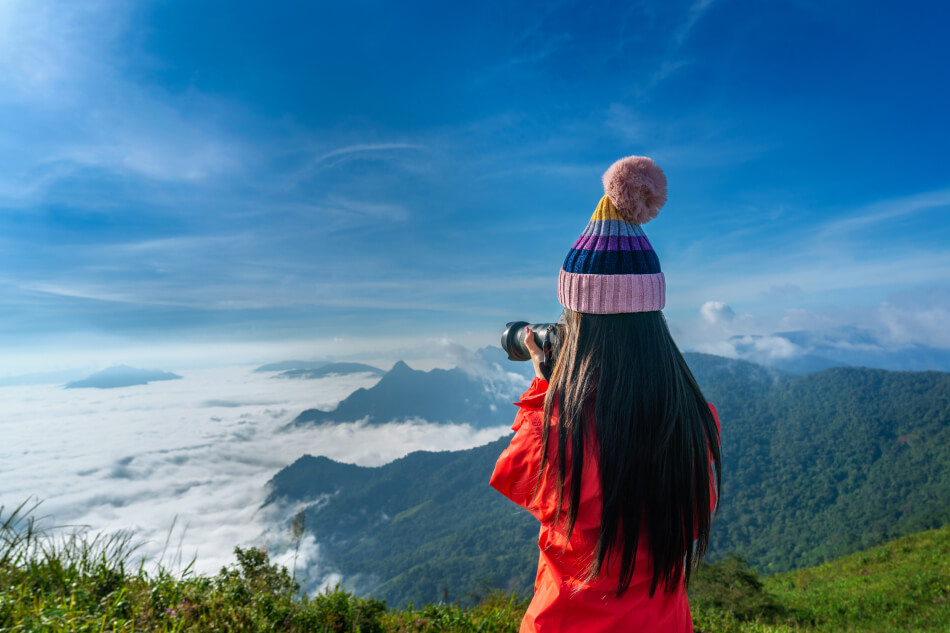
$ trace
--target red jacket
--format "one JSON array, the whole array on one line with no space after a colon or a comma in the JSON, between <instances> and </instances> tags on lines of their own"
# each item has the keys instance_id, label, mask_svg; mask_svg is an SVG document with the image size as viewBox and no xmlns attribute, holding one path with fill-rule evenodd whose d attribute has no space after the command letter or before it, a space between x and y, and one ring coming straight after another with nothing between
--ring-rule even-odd
<instances>
[{"instance_id":1,"label":"red jacket","mask_svg":"<svg viewBox=\"0 0 950 633\"><path fill-rule=\"evenodd\" d=\"M543 404L548 385L544 379L535 378L516 406L520 407L512 427L516 434L498 459L489 484L520 506L524 507L541 522L538 544L540 553L534 596L521 623L521 633L549 633L570 632L599 633L640 632L687 633L693 630L686 593L681 587L672 594L663 593L662 583L651 600L649 590L652 571L646 539L641 532L634 575L627 591L619 599L615 593L619 578L619 564L605 565L599 577L576 592L592 558L599 534L601 503L599 472L593 446L585 457L579 509L575 529L565 549L565 536L553 527L557 500L554 469L547 469L537 495L533 496L541 459ZM556 409L552 415L551 439L548 445L548 464L552 463L557 454ZM570 484L570 467L566 471L565 491ZM709 404L719 427L718 415L714 407ZM715 503L715 487L713 483L711 500Z\"/></svg>"}]
</instances>

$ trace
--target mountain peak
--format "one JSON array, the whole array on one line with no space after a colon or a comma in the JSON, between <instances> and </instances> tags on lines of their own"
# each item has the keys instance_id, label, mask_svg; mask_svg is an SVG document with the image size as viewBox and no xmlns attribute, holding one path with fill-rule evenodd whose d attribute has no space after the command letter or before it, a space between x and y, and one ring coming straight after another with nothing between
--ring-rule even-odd
<instances>
[{"instance_id":1,"label":"mountain peak","mask_svg":"<svg viewBox=\"0 0 950 633\"><path fill-rule=\"evenodd\" d=\"M409 367L403 360L398 360L389 371L390 374L412 372L416 371Z\"/></svg>"}]
</instances>

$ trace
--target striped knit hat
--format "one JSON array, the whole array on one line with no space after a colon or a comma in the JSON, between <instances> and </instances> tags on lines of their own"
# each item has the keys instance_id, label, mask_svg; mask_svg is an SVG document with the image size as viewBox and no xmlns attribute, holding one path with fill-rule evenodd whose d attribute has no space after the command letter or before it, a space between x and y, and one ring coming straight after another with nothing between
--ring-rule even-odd
<instances>
[{"instance_id":1,"label":"striped knit hat","mask_svg":"<svg viewBox=\"0 0 950 633\"><path fill-rule=\"evenodd\" d=\"M648 157L630 156L614 163L603 175L605 192L583 233L568 254L559 275L558 298L562 305L576 312L600 314L652 311L661 310L665 304L665 280L657 257L641 226L655 217L666 201L666 179L661 169Z\"/></svg>"}]
</instances>

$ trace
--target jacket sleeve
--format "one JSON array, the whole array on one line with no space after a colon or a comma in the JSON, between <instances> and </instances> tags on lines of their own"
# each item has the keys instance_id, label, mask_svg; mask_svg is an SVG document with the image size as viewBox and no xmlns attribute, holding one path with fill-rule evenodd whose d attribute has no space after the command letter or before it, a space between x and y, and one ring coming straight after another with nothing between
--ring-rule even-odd
<instances>
[{"instance_id":1,"label":"jacket sleeve","mask_svg":"<svg viewBox=\"0 0 950 633\"><path fill-rule=\"evenodd\" d=\"M542 511L541 494L534 496L541 459L543 412L543 404L548 385L547 381L536 377L516 404L519 408L512 426L515 433L509 445L498 458L490 480L490 485L515 503L526 509L539 520L544 521L546 516Z\"/></svg>"}]
</instances>

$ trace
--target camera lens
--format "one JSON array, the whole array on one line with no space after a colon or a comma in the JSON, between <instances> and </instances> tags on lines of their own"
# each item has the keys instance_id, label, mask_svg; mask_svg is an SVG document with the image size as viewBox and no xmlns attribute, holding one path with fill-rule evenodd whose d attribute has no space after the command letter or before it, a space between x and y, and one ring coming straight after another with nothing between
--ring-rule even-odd
<instances>
[{"instance_id":1,"label":"camera lens","mask_svg":"<svg viewBox=\"0 0 950 633\"><path fill-rule=\"evenodd\" d=\"M525 361L530 360L530 355L525 344L525 335L524 328L529 325L525 320L506 323L506 328L501 337L501 346L508 355L508 359L514 361Z\"/></svg>"}]
</instances>

